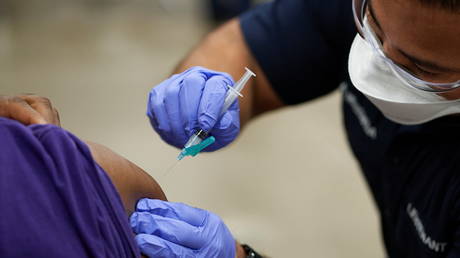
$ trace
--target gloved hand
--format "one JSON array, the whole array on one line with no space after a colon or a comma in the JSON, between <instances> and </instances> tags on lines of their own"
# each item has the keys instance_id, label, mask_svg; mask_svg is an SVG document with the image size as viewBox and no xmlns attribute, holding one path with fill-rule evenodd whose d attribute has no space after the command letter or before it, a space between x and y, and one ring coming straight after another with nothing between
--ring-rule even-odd
<instances>
[{"instance_id":1,"label":"gloved hand","mask_svg":"<svg viewBox=\"0 0 460 258\"><path fill-rule=\"evenodd\" d=\"M131 227L136 234L135 240L140 248L141 252L149 257L182 258L187 257L210 258L235 258L236 250L236 243L230 232L221 219L216 215L210 212L179 203L174 203L151 199L142 199L137 203L136 212L131 215L130 220Z\"/></svg>"},{"instance_id":2,"label":"gloved hand","mask_svg":"<svg viewBox=\"0 0 460 258\"><path fill-rule=\"evenodd\" d=\"M212 71L201 67L193 67L180 74L177 74L164 81L152 89L149 95L147 110L147 114L153 127L163 140L172 145L179 148L183 148L190 136L194 133L198 127L209 133L216 138L216 142L203 150L205 151L213 151L221 148L227 145L235 139L240 130L239 109L238 100L234 102L219 120L219 117L225 98L228 89L227 85L233 86L233 81L230 75L224 73Z\"/></svg>"}]
</instances>

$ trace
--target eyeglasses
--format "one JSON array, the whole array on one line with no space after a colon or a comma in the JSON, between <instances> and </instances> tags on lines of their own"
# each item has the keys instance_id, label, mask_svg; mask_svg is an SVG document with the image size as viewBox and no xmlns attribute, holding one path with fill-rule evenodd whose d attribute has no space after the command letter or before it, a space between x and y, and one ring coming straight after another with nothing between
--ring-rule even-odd
<instances>
[{"instance_id":1,"label":"eyeglasses","mask_svg":"<svg viewBox=\"0 0 460 258\"><path fill-rule=\"evenodd\" d=\"M355 22L359 33L371 46L377 54L379 58L381 58L388 67L396 76L400 80L406 85L420 90L432 92L443 92L450 91L459 87L460 87L460 80L455 82L447 83L443 83L429 82L418 78L409 71L392 61L384 52L382 43L369 24L366 12L368 7L368 2L371 0L353 0L353 10Z\"/></svg>"}]
</instances>

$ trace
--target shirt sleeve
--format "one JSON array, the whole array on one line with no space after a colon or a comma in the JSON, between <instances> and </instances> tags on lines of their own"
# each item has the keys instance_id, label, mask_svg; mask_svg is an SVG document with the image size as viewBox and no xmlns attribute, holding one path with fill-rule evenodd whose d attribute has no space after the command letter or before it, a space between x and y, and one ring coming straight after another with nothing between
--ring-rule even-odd
<instances>
[{"instance_id":1,"label":"shirt sleeve","mask_svg":"<svg viewBox=\"0 0 460 258\"><path fill-rule=\"evenodd\" d=\"M335 89L347 76L347 63L349 50L356 31L353 20L351 1L335 0L280 0L260 5L241 16L240 21L243 34L249 48L263 70L275 91L286 104L297 104L326 94Z\"/></svg>"},{"instance_id":2,"label":"shirt sleeve","mask_svg":"<svg viewBox=\"0 0 460 258\"><path fill-rule=\"evenodd\" d=\"M69 258L92 257L141 257L135 241L121 199L107 174L95 163L87 146L77 138L61 128L51 125L37 125L25 126L15 121L0 117L0 205L2 212L0 223L0 257L65 257Z\"/></svg>"}]
</instances>

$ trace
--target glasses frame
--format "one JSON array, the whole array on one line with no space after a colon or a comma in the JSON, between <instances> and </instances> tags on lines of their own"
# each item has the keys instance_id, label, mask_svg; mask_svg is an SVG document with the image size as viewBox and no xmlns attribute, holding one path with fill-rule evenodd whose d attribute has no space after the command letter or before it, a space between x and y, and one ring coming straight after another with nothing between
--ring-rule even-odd
<instances>
[{"instance_id":1,"label":"glasses frame","mask_svg":"<svg viewBox=\"0 0 460 258\"><path fill-rule=\"evenodd\" d=\"M362 38L368 42L376 53L378 57L382 59L401 82L408 86L419 90L431 92L445 92L453 90L460 87L460 80L450 83L441 83L429 82L418 78L410 72L393 61L384 53L383 46L380 40L367 22L366 12L368 3L371 0L352 0L353 13L358 32Z\"/></svg>"}]
</instances>

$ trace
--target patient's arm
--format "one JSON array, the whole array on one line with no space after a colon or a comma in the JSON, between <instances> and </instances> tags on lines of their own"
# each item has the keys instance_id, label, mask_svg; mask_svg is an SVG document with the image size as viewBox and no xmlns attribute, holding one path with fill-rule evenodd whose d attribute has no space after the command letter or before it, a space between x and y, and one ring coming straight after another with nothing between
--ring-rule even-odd
<instances>
[{"instance_id":1,"label":"patient's arm","mask_svg":"<svg viewBox=\"0 0 460 258\"><path fill-rule=\"evenodd\" d=\"M107 172L120 195L126 211L129 215L133 212L137 201L142 198L148 198L166 200L166 197L161 188L155 180L143 170L131 162L112 151L106 147L96 143L88 142L87 143L96 162Z\"/></svg>"}]
</instances>

